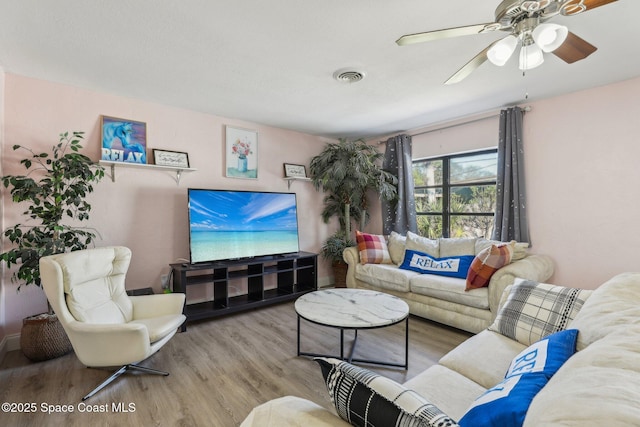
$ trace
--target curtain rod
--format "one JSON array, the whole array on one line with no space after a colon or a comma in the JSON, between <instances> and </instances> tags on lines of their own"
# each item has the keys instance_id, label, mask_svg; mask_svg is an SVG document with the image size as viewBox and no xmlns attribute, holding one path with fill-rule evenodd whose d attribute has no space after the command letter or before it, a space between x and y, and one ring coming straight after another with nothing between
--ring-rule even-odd
<instances>
[{"instance_id":1,"label":"curtain rod","mask_svg":"<svg viewBox=\"0 0 640 427\"><path fill-rule=\"evenodd\" d=\"M415 133L409 133L410 136L416 136L450 128L468 124L492 118L500 115L502 109L497 110L493 110L464 117L458 119L450 120L446 122L434 125L422 131L418 129L414 130ZM525 112L531 111L531 106L525 106L521 108Z\"/></svg>"},{"instance_id":2,"label":"curtain rod","mask_svg":"<svg viewBox=\"0 0 640 427\"><path fill-rule=\"evenodd\" d=\"M413 129L412 131L407 131L406 134L413 137L426 134L437 131L451 128L476 122L499 116L502 109L497 110L492 110L450 120L424 128ZM530 106L525 106L521 108L525 113L531 111L532 107ZM379 141L379 144L386 143L386 139L385 141Z\"/></svg>"}]
</instances>

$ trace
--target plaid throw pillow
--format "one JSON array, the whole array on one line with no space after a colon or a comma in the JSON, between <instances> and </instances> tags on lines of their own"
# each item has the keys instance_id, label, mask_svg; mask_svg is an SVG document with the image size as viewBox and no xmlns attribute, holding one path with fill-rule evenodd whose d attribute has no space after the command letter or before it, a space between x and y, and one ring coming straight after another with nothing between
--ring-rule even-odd
<instances>
[{"instance_id":1,"label":"plaid throw pillow","mask_svg":"<svg viewBox=\"0 0 640 427\"><path fill-rule=\"evenodd\" d=\"M491 278L496 271L502 267L510 263L513 255L513 246L510 242L505 244L493 245L484 249L478 253L472 262L466 278L466 291L488 286Z\"/></svg>"},{"instance_id":2,"label":"plaid throw pillow","mask_svg":"<svg viewBox=\"0 0 640 427\"><path fill-rule=\"evenodd\" d=\"M384 236L368 234L356 231L356 240L360 258L360 263L365 264L369 263L376 264L391 264L392 262Z\"/></svg>"},{"instance_id":3,"label":"plaid throw pillow","mask_svg":"<svg viewBox=\"0 0 640 427\"><path fill-rule=\"evenodd\" d=\"M528 346L553 333L566 329L567 325L573 320L592 291L556 286L517 278L513 285L505 303L499 312L494 322L488 329L508 337Z\"/></svg>"},{"instance_id":4,"label":"plaid throw pillow","mask_svg":"<svg viewBox=\"0 0 640 427\"><path fill-rule=\"evenodd\" d=\"M331 358L314 358L320 365L330 397L340 417L354 426L367 427L381 427L392 426L455 427L459 425L431 403L412 390L408 389L392 380L376 374L366 369L360 368L343 361Z\"/></svg>"}]
</instances>

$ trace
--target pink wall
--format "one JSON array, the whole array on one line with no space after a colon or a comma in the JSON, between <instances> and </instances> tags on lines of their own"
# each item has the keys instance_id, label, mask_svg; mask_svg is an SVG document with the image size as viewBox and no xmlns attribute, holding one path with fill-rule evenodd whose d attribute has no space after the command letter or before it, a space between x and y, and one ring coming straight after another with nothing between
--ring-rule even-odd
<instances>
[{"instance_id":1,"label":"pink wall","mask_svg":"<svg viewBox=\"0 0 640 427\"><path fill-rule=\"evenodd\" d=\"M532 110L525 115L524 122L525 168L527 183L532 252L551 255L557 267L550 282L574 287L595 288L616 274L627 271L639 271L640 231L638 227L640 204L637 187L640 182L640 144L637 139L640 134L640 106L637 101L640 97L640 77L619 83L531 103ZM498 117L492 117L467 124L414 136L413 141L413 153L416 158L473 150L497 146Z\"/></svg>"},{"instance_id":2,"label":"pink wall","mask_svg":"<svg viewBox=\"0 0 640 427\"><path fill-rule=\"evenodd\" d=\"M89 91L6 73L4 89L4 135L2 159L2 174L22 173L18 155L10 148L14 144L20 144L44 151L57 142L59 132L85 130L85 153L97 161L100 156L100 115L106 115L146 122L148 147L188 152L191 166L198 171L183 174L180 185L175 183L175 175L169 172L128 168L116 168L116 183L107 177L96 188L90 199L93 206L89 225L97 228L102 238L96 245L125 245L132 249L133 257L127 280L127 288L153 287L160 290L160 275L169 273L169 264L183 258L189 259L187 224L186 188L193 187L287 192L287 182L283 180L283 162L308 165L311 158L323 148L325 139L301 133L166 106L138 100ZM259 163L257 180L224 178L224 131L226 124L258 131ZM321 221L322 196L307 182L293 182L290 191L296 193L298 200L301 250L318 252L322 242L334 229ZM20 331L22 318L46 310L46 301L40 289L29 285L16 295L16 285L10 282L10 272L3 273L0 303L4 294L5 301L1 308L6 335ZM20 208L7 199L7 192L3 190L5 209L3 219L5 226L22 221ZM319 279L321 283L329 280L329 267L320 259Z\"/></svg>"},{"instance_id":3,"label":"pink wall","mask_svg":"<svg viewBox=\"0 0 640 427\"><path fill-rule=\"evenodd\" d=\"M4 71L0 66L0 176L3 176L2 158L4 135L4 87L5 75ZM3 352L6 347L3 343L6 336L5 328L6 318L5 301L6 290L0 281L0 363L3 358ZM4 203L0 197L0 230L4 230Z\"/></svg>"},{"instance_id":4,"label":"pink wall","mask_svg":"<svg viewBox=\"0 0 640 427\"><path fill-rule=\"evenodd\" d=\"M525 117L525 150L529 196L531 233L535 251L550 254L556 262L555 282L577 287L594 288L618 273L629 271L640 271L640 229L638 225L640 210L639 184L640 134L640 77L623 82L542 101L531 104L533 108Z\"/></svg>"},{"instance_id":5,"label":"pink wall","mask_svg":"<svg viewBox=\"0 0 640 427\"><path fill-rule=\"evenodd\" d=\"M17 173L17 159L10 147L18 143L44 149L56 141L58 133L65 130L85 130L87 153L96 160L99 156L99 119L101 114L144 121L148 127L149 147L186 151L196 172L185 174L179 187L169 173L134 169L117 169L115 184L105 178L92 197L94 209L90 221L102 234L100 245L121 244L131 247L134 253L128 287L159 286L159 277L168 271L168 264L188 255L186 224L186 187L288 191L282 177L282 162L305 164L324 147L322 138L111 95L97 93L14 75L6 74L4 88L4 122L2 138L2 174ZM532 252L550 254L556 262L556 272L550 282L594 289L612 276L624 271L639 271L637 256L640 251L640 232L637 226L640 203L636 188L640 180L639 119L640 77L625 82L531 103L532 109L525 117L525 149ZM419 157L490 147L497 144L497 118L487 119L414 137L414 156ZM223 136L226 123L259 131L260 159L258 180L229 179L223 176ZM40 291L30 286L18 295L4 271L0 293L0 335L18 333L22 317L45 310L45 300ZM294 182L290 190L297 193L300 207L301 245L303 250L318 251L321 243L333 231L318 218L323 198L308 183ZM21 213L5 196L4 224L14 224ZM380 216L374 213L372 223L367 226L368 232L380 232ZM319 277L326 280L329 274L323 263Z\"/></svg>"}]
</instances>

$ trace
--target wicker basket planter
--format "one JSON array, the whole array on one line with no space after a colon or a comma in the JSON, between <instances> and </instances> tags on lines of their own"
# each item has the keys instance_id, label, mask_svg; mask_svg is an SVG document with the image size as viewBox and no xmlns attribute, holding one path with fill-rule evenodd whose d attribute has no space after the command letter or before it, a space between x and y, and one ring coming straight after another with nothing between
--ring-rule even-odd
<instances>
[{"instance_id":1,"label":"wicker basket planter","mask_svg":"<svg viewBox=\"0 0 640 427\"><path fill-rule=\"evenodd\" d=\"M44 313L23 319L23 326L21 331L20 342L22 353L29 359L35 362L53 359L69 353L72 349L70 341L56 315Z\"/></svg>"},{"instance_id":2,"label":"wicker basket planter","mask_svg":"<svg viewBox=\"0 0 640 427\"><path fill-rule=\"evenodd\" d=\"M333 268L335 284L334 286L337 288L345 288L347 287L346 283L346 279L348 267L348 264L342 261L334 261L332 264Z\"/></svg>"}]
</instances>

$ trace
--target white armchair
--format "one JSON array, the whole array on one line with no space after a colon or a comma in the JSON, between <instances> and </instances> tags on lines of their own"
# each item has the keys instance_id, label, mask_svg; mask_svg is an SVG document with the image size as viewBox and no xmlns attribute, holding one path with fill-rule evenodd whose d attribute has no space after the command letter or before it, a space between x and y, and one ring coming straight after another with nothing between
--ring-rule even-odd
<instances>
[{"instance_id":1,"label":"white armchair","mask_svg":"<svg viewBox=\"0 0 640 427\"><path fill-rule=\"evenodd\" d=\"M84 397L83 401L89 398L127 371L133 369L165 376L169 373L140 366L136 364L151 356L173 337L186 318L182 313L186 295L180 293L137 296L127 296L125 286L125 276L130 263L131 251L124 247L104 247L48 256L40 258L40 272L43 288L51 305L68 336L79 360L88 367L121 367L110 377Z\"/></svg>"}]
</instances>

